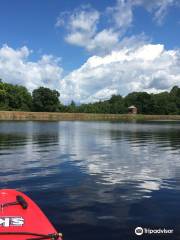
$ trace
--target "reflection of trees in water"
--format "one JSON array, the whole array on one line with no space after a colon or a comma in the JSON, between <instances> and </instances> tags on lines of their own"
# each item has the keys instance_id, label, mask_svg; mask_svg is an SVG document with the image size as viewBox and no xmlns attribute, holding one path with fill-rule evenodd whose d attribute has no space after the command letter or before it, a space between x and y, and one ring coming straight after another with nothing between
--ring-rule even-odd
<instances>
[{"instance_id":1,"label":"reflection of trees in water","mask_svg":"<svg viewBox=\"0 0 180 240\"><path fill-rule=\"evenodd\" d=\"M180 165L179 158L180 144L180 129L179 125L147 124L135 124L115 123L63 122L59 124L46 124L34 123L30 130L23 135L14 134L0 134L3 136L0 142L1 153L3 152L4 146L14 142L15 148L9 146L8 152L12 155L4 156L1 160L0 171L1 187L8 186L21 188L21 190L38 192L41 203L47 210L56 213L55 221L60 228L59 223L72 224L88 224L92 226L111 226L115 229L127 229L127 220L131 221L135 216L137 212L133 215L133 211L142 209L142 202L149 210L154 209L162 214L158 208L151 206L152 201L155 205L156 197L152 199L150 197L163 192L163 188L168 192L177 188ZM166 194L162 200L169 203ZM142 221L142 215L141 211L138 216ZM175 197L173 205L177 204ZM22 146L17 144L25 142ZM59 221L59 212L61 218Z\"/></svg>"},{"instance_id":2,"label":"reflection of trees in water","mask_svg":"<svg viewBox=\"0 0 180 240\"><path fill-rule=\"evenodd\" d=\"M93 126L91 124L84 129L80 123L78 124L72 129L71 140L64 137L63 141L66 142L64 151L68 151L68 148L71 148L75 154L75 157L71 157L75 164L80 167L84 171L97 178L96 180L104 184L120 184L124 185L128 182L136 183L136 195L147 193L147 197L151 191L160 189L163 185L163 180L166 179L173 178L176 174L176 169L180 166L179 159L179 151L178 144L180 127L175 125L151 124L114 124L102 123L102 126L98 123ZM129 194L125 194L126 198Z\"/></svg>"},{"instance_id":3,"label":"reflection of trees in water","mask_svg":"<svg viewBox=\"0 0 180 240\"><path fill-rule=\"evenodd\" d=\"M58 140L59 138L58 133L56 134L47 134L33 135L32 138L33 144L35 144L39 146L39 148L44 148L48 147L52 145L58 145Z\"/></svg>"},{"instance_id":4,"label":"reflection of trees in water","mask_svg":"<svg viewBox=\"0 0 180 240\"><path fill-rule=\"evenodd\" d=\"M27 137L26 135L22 135L6 134L0 134L0 150L7 149L15 148L16 147L26 145Z\"/></svg>"},{"instance_id":5,"label":"reflection of trees in water","mask_svg":"<svg viewBox=\"0 0 180 240\"><path fill-rule=\"evenodd\" d=\"M168 123L164 124L166 123L156 124L158 123L154 124L150 123L152 124L143 124L139 127L136 127L128 129L127 128L118 130L118 129L110 131L110 135L113 141L114 140L123 139L133 143L145 144L148 143L154 143L158 144L158 146L163 148L169 146L173 148L171 149L179 149L180 147L180 124L172 124L170 128Z\"/></svg>"},{"instance_id":6,"label":"reflection of trees in water","mask_svg":"<svg viewBox=\"0 0 180 240\"><path fill-rule=\"evenodd\" d=\"M127 229L127 221L134 219L132 211L144 201L147 207L151 207L149 203L154 193L161 193L161 189L176 188L180 165L179 160L179 128L167 129L158 125L149 124L122 124L71 122L66 122L58 124L35 124L28 133L20 135L2 134L3 136L0 142L1 154L4 150L4 144L10 144L8 151L11 155L4 155L1 160L0 171L0 186L17 187L25 191L36 191L40 194L39 199L44 207L48 210L61 215L61 219L56 215L55 221L60 228L59 223L70 224L88 224L91 226L112 226L113 229ZM41 193L44 192L43 199ZM17 145L21 143L25 145Z\"/></svg>"},{"instance_id":7,"label":"reflection of trees in water","mask_svg":"<svg viewBox=\"0 0 180 240\"><path fill-rule=\"evenodd\" d=\"M0 166L0 178L2 182L8 182L34 178L34 177L39 176L44 176L47 174L51 174L52 169L50 168L58 164L58 160L55 153L55 150L58 144L58 140L59 132L57 127L58 123L50 123L32 122L16 123L8 122L1 124L0 135L0 153L1 157ZM6 172L6 174L3 173Z\"/></svg>"},{"instance_id":8,"label":"reflection of trees in water","mask_svg":"<svg viewBox=\"0 0 180 240\"><path fill-rule=\"evenodd\" d=\"M148 196L151 191L160 189L164 183L164 179L170 179L177 176L177 170L180 166L179 159L180 143L179 139L180 126L175 124L149 124L123 123L87 122L62 122L60 123L34 123L29 125L29 130L24 130L25 134L20 135L0 134L10 140L0 140L1 144L5 142L14 142L16 148L12 148L13 144L10 144L8 151L10 155L4 157L1 161L3 167L2 172L6 169L7 173L6 181L11 181L19 179L30 179L40 177L51 178L47 186L58 184L59 180L55 183L52 177L64 172L65 179L70 179L73 172L78 171L79 175L84 174L90 177L99 184L112 185L121 184L121 187L129 185L130 192L127 188L120 197L128 198L132 194L137 198L143 195ZM4 145L0 145L2 154ZM17 145L21 143L25 145Z\"/></svg>"}]
</instances>

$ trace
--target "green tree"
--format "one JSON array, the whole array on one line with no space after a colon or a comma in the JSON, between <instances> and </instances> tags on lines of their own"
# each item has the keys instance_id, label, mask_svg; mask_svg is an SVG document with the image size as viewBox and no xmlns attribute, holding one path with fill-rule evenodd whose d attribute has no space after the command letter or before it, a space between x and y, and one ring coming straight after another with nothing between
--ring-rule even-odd
<instances>
[{"instance_id":1,"label":"green tree","mask_svg":"<svg viewBox=\"0 0 180 240\"><path fill-rule=\"evenodd\" d=\"M110 109L109 113L118 114L124 113L126 112L126 108L124 104L124 101L121 95L112 95L112 96L109 101L108 101L110 105Z\"/></svg>"},{"instance_id":2,"label":"green tree","mask_svg":"<svg viewBox=\"0 0 180 240\"><path fill-rule=\"evenodd\" d=\"M32 94L33 105L33 109L34 111L43 112L43 111L50 112L55 112L59 111L60 107L60 103L59 98L60 95L58 91L43 87L39 87L39 88L34 90Z\"/></svg>"},{"instance_id":3,"label":"green tree","mask_svg":"<svg viewBox=\"0 0 180 240\"><path fill-rule=\"evenodd\" d=\"M145 92L134 92L129 94L124 98L126 108L130 106L131 105L135 105L137 108L139 113L146 114L151 114L153 111L153 107L154 103L153 100L152 95L149 94Z\"/></svg>"},{"instance_id":4,"label":"green tree","mask_svg":"<svg viewBox=\"0 0 180 240\"><path fill-rule=\"evenodd\" d=\"M31 110L32 104L32 99L31 95L27 90L25 87L16 85L14 86L13 86L8 90L9 106L10 108L15 109L27 111Z\"/></svg>"},{"instance_id":5,"label":"green tree","mask_svg":"<svg viewBox=\"0 0 180 240\"><path fill-rule=\"evenodd\" d=\"M5 83L1 81L0 84L0 107L1 109L12 110L17 110L30 111L32 106L32 99L31 95L26 88L22 86Z\"/></svg>"},{"instance_id":6,"label":"green tree","mask_svg":"<svg viewBox=\"0 0 180 240\"><path fill-rule=\"evenodd\" d=\"M171 90L170 92L171 100L176 106L176 107L177 111L176 109L176 114L180 114L180 88L178 86L174 86Z\"/></svg>"},{"instance_id":7,"label":"green tree","mask_svg":"<svg viewBox=\"0 0 180 240\"><path fill-rule=\"evenodd\" d=\"M68 112L77 112L77 108L75 102L72 100L70 104L68 106Z\"/></svg>"},{"instance_id":8,"label":"green tree","mask_svg":"<svg viewBox=\"0 0 180 240\"><path fill-rule=\"evenodd\" d=\"M154 107L153 105L153 113L156 114L164 115L171 114L176 114L177 108L176 109L176 104L173 102L171 97L169 93L167 92L161 92L163 93L153 94Z\"/></svg>"}]
</instances>

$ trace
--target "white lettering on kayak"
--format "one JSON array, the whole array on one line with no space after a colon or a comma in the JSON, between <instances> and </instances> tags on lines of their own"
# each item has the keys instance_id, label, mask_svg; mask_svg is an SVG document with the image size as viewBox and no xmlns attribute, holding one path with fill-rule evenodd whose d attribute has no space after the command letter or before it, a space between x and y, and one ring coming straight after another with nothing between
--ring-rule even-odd
<instances>
[{"instance_id":1,"label":"white lettering on kayak","mask_svg":"<svg viewBox=\"0 0 180 240\"><path fill-rule=\"evenodd\" d=\"M10 218L0 218L0 226L9 227L10 223Z\"/></svg>"},{"instance_id":2,"label":"white lettering on kayak","mask_svg":"<svg viewBox=\"0 0 180 240\"><path fill-rule=\"evenodd\" d=\"M14 216L12 217L0 217L0 227L4 227L17 226L23 226L24 224L24 219L21 217Z\"/></svg>"}]
</instances>

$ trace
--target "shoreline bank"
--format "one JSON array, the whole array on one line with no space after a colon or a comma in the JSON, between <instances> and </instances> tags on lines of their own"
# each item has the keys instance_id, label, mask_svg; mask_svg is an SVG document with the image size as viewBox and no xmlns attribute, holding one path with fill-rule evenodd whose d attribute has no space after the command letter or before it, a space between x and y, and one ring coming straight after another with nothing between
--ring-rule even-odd
<instances>
[{"instance_id":1,"label":"shoreline bank","mask_svg":"<svg viewBox=\"0 0 180 240\"><path fill-rule=\"evenodd\" d=\"M10 111L0 111L0 121L9 121L13 120L28 121L99 121L130 121L136 120L139 121L151 121L155 120L166 121L180 121L180 115L154 115L132 114L106 114L84 113L63 113L41 112L32 112Z\"/></svg>"}]
</instances>

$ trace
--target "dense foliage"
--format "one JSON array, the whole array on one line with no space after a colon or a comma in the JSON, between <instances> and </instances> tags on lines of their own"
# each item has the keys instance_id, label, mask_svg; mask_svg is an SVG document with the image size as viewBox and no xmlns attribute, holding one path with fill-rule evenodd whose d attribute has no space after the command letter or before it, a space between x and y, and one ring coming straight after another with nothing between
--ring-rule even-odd
<instances>
[{"instance_id":1,"label":"dense foliage","mask_svg":"<svg viewBox=\"0 0 180 240\"><path fill-rule=\"evenodd\" d=\"M33 110L39 112L55 112L59 111L60 107L59 97L60 95L58 91L49 89L50 88L39 87L39 88L34 90L32 94L32 98Z\"/></svg>"},{"instance_id":2,"label":"dense foliage","mask_svg":"<svg viewBox=\"0 0 180 240\"><path fill-rule=\"evenodd\" d=\"M138 110L138 113L145 114L157 114L161 115L172 114L180 114L180 88L176 86L175 85L170 92L164 92L156 94L149 94L145 92L133 92L129 94L125 97L124 98L119 95L114 95L108 100L101 102L92 103L88 104L84 104L77 107L77 111L81 112L104 113L119 113L119 114L128 112L128 107L132 105L136 106Z\"/></svg>"},{"instance_id":3,"label":"dense foliage","mask_svg":"<svg viewBox=\"0 0 180 240\"><path fill-rule=\"evenodd\" d=\"M0 109L3 110L19 110L30 111L32 108L32 99L31 95L25 87L17 85L15 85L4 83L0 80Z\"/></svg>"},{"instance_id":4,"label":"dense foliage","mask_svg":"<svg viewBox=\"0 0 180 240\"><path fill-rule=\"evenodd\" d=\"M71 112L94 113L111 113L118 114L127 113L129 105L134 105L138 108L138 113L145 114L180 114L180 89L177 85L173 87L170 92L163 92L156 94L149 94L146 92L133 92L124 97L118 95L114 95L108 100L85 104L77 105L73 101L67 106L60 103L59 99L60 95L58 91L47 88L41 87L35 89L31 95L26 88L22 86L9 84L5 83L0 80L0 110L9 110L32 111L36 111L40 112L44 111L49 112Z\"/></svg>"}]
</instances>

